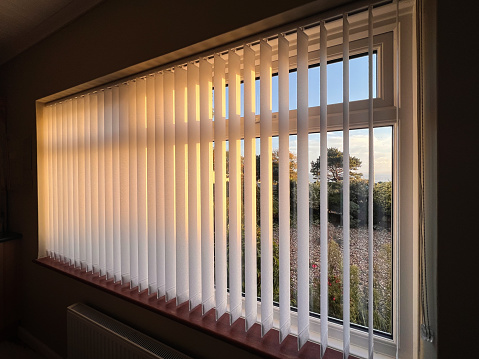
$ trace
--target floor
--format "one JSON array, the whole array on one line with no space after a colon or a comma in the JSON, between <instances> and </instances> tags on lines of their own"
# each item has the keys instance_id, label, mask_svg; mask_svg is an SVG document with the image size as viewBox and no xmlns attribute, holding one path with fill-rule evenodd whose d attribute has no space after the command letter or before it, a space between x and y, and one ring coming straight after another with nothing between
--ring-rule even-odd
<instances>
[{"instance_id":1,"label":"floor","mask_svg":"<svg viewBox=\"0 0 479 359\"><path fill-rule=\"evenodd\" d=\"M44 359L44 357L38 354L31 349L22 342L18 340L5 340L0 342L0 358L3 359Z\"/></svg>"}]
</instances>

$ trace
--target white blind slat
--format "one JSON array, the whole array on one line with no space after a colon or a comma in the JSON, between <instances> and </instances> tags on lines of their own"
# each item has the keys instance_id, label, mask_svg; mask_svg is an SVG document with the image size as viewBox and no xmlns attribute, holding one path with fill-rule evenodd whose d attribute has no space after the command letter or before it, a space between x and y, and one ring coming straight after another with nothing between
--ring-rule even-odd
<instances>
[{"instance_id":1,"label":"white blind slat","mask_svg":"<svg viewBox=\"0 0 479 359\"><path fill-rule=\"evenodd\" d=\"M228 56L228 71L229 111L229 219L229 262L230 324L234 323L241 315L242 311L242 290L241 235L241 153L240 98L240 56L231 50Z\"/></svg>"},{"instance_id":2,"label":"white blind slat","mask_svg":"<svg viewBox=\"0 0 479 359\"><path fill-rule=\"evenodd\" d=\"M55 205L54 200L54 193L53 189L54 184L54 180L53 147L53 141L54 137L53 130L53 106L49 106L47 109L48 133L48 179L49 177L48 186L49 196L48 200L49 202L48 208L49 212L49 229L47 237L48 242L47 249L49 251L48 256L53 257L54 255L54 240L55 236L54 223L54 209Z\"/></svg>"},{"instance_id":3,"label":"white blind slat","mask_svg":"<svg viewBox=\"0 0 479 359\"><path fill-rule=\"evenodd\" d=\"M244 200L245 230L245 330L247 331L257 322L257 286L256 223L256 149L255 126L255 79L256 75L255 68L255 51L249 46L245 46L243 63L244 71Z\"/></svg>"},{"instance_id":4,"label":"white blind slat","mask_svg":"<svg viewBox=\"0 0 479 359\"><path fill-rule=\"evenodd\" d=\"M69 251L69 246L70 242L69 237L69 214L68 191L68 128L68 116L67 103L70 101L65 101L62 105L61 130L62 142L61 148L62 156L62 177L61 181L62 201L62 218L63 226L62 237L63 241L62 260L66 263L70 264Z\"/></svg>"},{"instance_id":5,"label":"white blind slat","mask_svg":"<svg viewBox=\"0 0 479 359\"><path fill-rule=\"evenodd\" d=\"M343 358L348 358L350 351L350 190L349 167L349 75L349 24L347 14L343 14L343 19L343 205L343 297Z\"/></svg>"},{"instance_id":6,"label":"white blind slat","mask_svg":"<svg viewBox=\"0 0 479 359\"><path fill-rule=\"evenodd\" d=\"M215 212L215 257L216 311L216 321L227 311L227 258L226 247L226 135L225 112L226 108L225 101L225 61L219 54L215 54L214 61L214 160L215 182L215 200L214 204Z\"/></svg>"},{"instance_id":7,"label":"white blind slat","mask_svg":"<svg viewBox=\"0 0 479 359\"><path fill-rule=\"evenodd\" d=\"M130 238L129 242L130 246L130 288L135 288L139 285L138 268L139 263L138 260L138 181L138 145L137 90L137 81L141 81L141 79L129 81L128 86L128 98L129 106L128 110L129 132L129 228Z\"/></svg>"},{"instance_id":8,"label":"white blind slat","mask_svg":"<svg viewBox=\"0 0 479 359\"><path fill-rule=\"evenodd\" d=\"M164 94L164 158L165 210L165 286L166 302L176 297L176 224L175 167L175 125L174 102L174 73L170 71L166 71L163 76Z\"/></svg>"},{"instance_id":9,"label":"white blind slat","mask_svg":"<svg viewBox=\"0 0 479 359\"><path fill-rule=\"evenodd\" d=\"M137 127L137 190L138 212L137 216L138 226L138 290L141 291L148 289L148 239L147 216L147 119L146 112L147 108L146 87L146 78L141 78L136 81L137 88L136 99Z\"/></svg>"},{"instance_id":10,"label":"white blind slat","mask_svg":"<svg viewBox=\"0 0 479 359\"><path fill-rule=\"evenodd\" d=\"M130 228L129 221L130 223L129 191L130 186L129 175L129 126L128 114L129 108L129 89L127 83L120 85L119 92L119 142L121 145L119 146L120 174L120 237L121 259L121 280L122 284L129 283L130 279Z\"/></svg>"},{"instance_id":11,"label":"white blind slat","mask_svg":"<svg viewBox=\"0 0 479 359\"><path fill-rule=\"evenodd\" d=\"M374 136L373 119L374 115L373 100L373 9L371 4L368 10L368 84L369 94L368 98L369 110L369 124L368 128L369 134L369 159L368 163L369 167L368 194L368 357L372 359L374 355L374 300L374 292L373 288L374 284L373 277L374 266L373 259L373 200L374 178Z\"/></svg>"},{"instance_id":12,"label":"white blind slat","mask_svg":"<svg viewBox=\"0 0 479 359\"><path fill-rule=\"evenodd\" d=\"M105 168L105 122L104 116L105 112L104 103L104 91L100 91L98 94L98 138L97 142L98 154L98 206L99 213L98 214L99 236L99 268L100 276L106 275L106 235L105 237L106 229L105 223L106 217L106 194L105 177L106 173Z\"/></svg>"},{"instance_id":13,"label":"white blind slat","mask_svg":"<svg viewBox=\"0 0 479 359\"><path fill-rule=\"evenodd\" d=\"M105 182L104 180L105 202L105 264L107 279L114 278L114 246L113 242L114 228L114 207L113 160L113 125L112 121L113 117L113 92L111 88L105 90L104 95L104 170Z\"/></svg>"},{"instance_id":14,"label":"white blind slat","mask_svg":"<svg viewBox=\"0 0 479 359\"><path fill-rule=\"evenodd\" d=\"M325 354L328 344L328 243L328 188L327 167L328 163L327 146L327 32L325 22L321 20L320 35L320 229L320 264L321 268L320 281L320 310L322 318L321 323L321 358Z\"/></svg>"},{"instance_id":15,"label":"white blind slat","mask_svg":"<svg viewBox=\"0 0 479 359\"><path fill-rule=\"evenodd\" d=\"M78 104L79 101L78 98L74 98L72 104L72 140L73 162L73 201L74 239L74 266L79 269L80 265L80 247L79 224L79 172L79 150L80 146L78 136L78 115L79 111Z\"/></svg>"},{"instance_id":16,"label":"white blind slat","mask_svg":"<svg viewBox=\"0 0 479 359\"><path fill-rule=\"evenodd\" d=\"M200 172L200 126L199 71L199 67L193 63L189 63L187 67L187 83L188 91L187 95L188 103L188 203L188 242L189 246L188 250L189 256L189 309L191 310L201 304L201 227Z\"/></svg>"},{"instance_id":17,"label":"white blind slat","mask_svg":"<svg viewBox=\"0 0 479 359\"><path fill-rule=\"evenodd\" d=\"M297 283L298 323L298 348L300 348L306 343L309 338L309 167L308 144L308 36L302 30L298 29L297 38L298 47L297 52L298 63L297 68L297 98L298 109L297 126L298 167L297 198L297 227L298 239L297 270L298 276Z\"/></svg>"},{"instance_id":18,"label":"white blind slat","mask_svg":"<svg viewBox=\"0 0 479 359\"><path fill-rule=\"evenodd\" d=\"M91 189L90 193L91 201L91 235L92 267L92 273L96 273L99 272L99 181L98 183L99 175L99 158L98 151L99 153L98 138L98 93L93 93L90 97L90 154L91 176Z\"/></svg>"},{"instance_id":19,"label":"white blind slat","mask_svg":"<svg viewBox=\"0 0 479 359\"><path fill-rule=\"evenodd\" d=\"M201 180L201 265L202 313L204 314L213 308L215 303L214 288L214 234L213 191L213 182L214 178L213 167L213 146L212 81L212 65L205 59L200 59L199 66L200 108L200 159L201 167L200 172Z\"/></svg>"},{"instance_id":20,"label":"white blind slat","mask_svg":"<svg viewBox=\"0 0 479 359\"><path fill-rule=\"evenodd\" d=\"M67 100L67 129L67 168L66 166L68 182L67 184L68 198L68 235L69 249L68 256L70 264L74 264L74 215L73 210L74 206L73 199L73 148L72 139L73 135L72 128L73 119L72 118L73 114L72 107L73 100Z\"/></svg>"},{"instance_id":21,"label":"white blind slat","mask_svg":"<svg viewBox=\"0 0 479 359\"><path fill-rule=\"evenodd\" d=\"M262 40L260 43L260 96L261 100L260 107L260 198L261 248L261 332L262 338L273 326L273 263L272 222L272 49L270 45Z\"/></svg>"},{"instance_id":22,"label":"white blind slat","mask_svg":"<svg viewBox=\"0 0 479 359\"><path fill-rule=\"evenodd\" d=\"M85 160L86 156L85 131L84 107L85 99L83 96L78 99L78 113L77 120L78 142L79 153L78 158L78 195L79 209L78 207L79 215L79 233L80 243L79 247L80 253L80 268L82 269L86 268L86 194L86 165Z\"/></svg>"},{"instance_id":23,"label":"white blind slat","mask_svg":"<svg viewBox=\"0 0 479 359\"><path fill-rule=\"evenodd\" d=\"M279 339L280 343L289 335L291 323L290 312L291 299L290 298L290 194L289 135L289 41L283 36L279 36L278 41L278 67L279 111L279 273L280 299L280 322Z\"/></svg>"},{"instance_id":24,"label":"white blind slat","mask_svg":"<svg viewBox=\"0 0 479 359\"><path fill-rule=\"evenodd\" d=\"M157 225L156 200L157 196L156 189L156 144L155 136L156 132L156 123L155 119L156 115L155 80L155 76L151 75L146 78L146 111L147 133L146 138L147 144L146 148L147 162L147 186L146 190L147 210L147 256L148 294L157 293L158 286L157 285Z\"/></svg>"},{"instance_id":25,"label":"white blind slat","mask_svg":"<svg viewBox=\"0 0 479 359\"><path fill-rule=\"evenodd\" d=\"M90 95L86 94L84 100L84 136L85 158L85 227L86 249L85 247L86 255L86 271L93 271L92 262L92 202L91 198L92 184L91 185L92 179L90 148L91 140L90 136L91 130L90 131L91 125L90 121L91 115L90 102Z\"/></svg>"},{"instance_id":26,"label":"white blind slat","mask_svg":"<svg viewBox=\"0 0 479 359\"><path fill-rule=\"evenodd\" d=\"M114 282L121 281L121 232L120 215L121 211L120 188L121 179L120 168L120 112L120 91L119 86L114 86L112 89L112 176L113 198L113 276Z\"/></svg>"},{"instance_id":27,"label":"white blind slat","mask_svg":"<svg viewBox=\"0 0 479 359\"><path fill-rule=\"evenodd\" d=\"M158 298L165 296L166 292L165 279L166 262L165 255L165 235L166 231L165 214L166 207L165 196L165 157L164 153L165 145L165 120L163 81L164 79L163 74L156 74L155 79L155 155L156 177L156 239L157 273Z\"/></svg>"},{"instance_id":28,"label":"white blind slat","mask_svg":"<svg viewBox=\"0 0 479 359\"><path fill-rule=\"evenodd\" d=\"M176 199L176 282L177 293L176 300L177 305L185 302L189 300L188 259L188 174L188 138L187 87L187 71L182 67L176 67L175 72L175 155Z\"/></svg>"}]
</instances>

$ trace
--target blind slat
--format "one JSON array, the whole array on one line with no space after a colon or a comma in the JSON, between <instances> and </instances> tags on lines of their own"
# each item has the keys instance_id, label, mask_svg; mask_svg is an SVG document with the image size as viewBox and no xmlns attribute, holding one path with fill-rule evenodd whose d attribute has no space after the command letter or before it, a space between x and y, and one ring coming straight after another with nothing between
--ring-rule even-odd
<instances>
[{"instance_id":1,"label":"blind slat","mask_svg":"<svg viewBox=\"0 0 479 359\"><path fill-rule=\"evenodd\" d=\"M328 243L328 180L327 175L328 171L327 138L327 29L323 20L320 27L320 246L321 250L320 255L320 264L321 268L320 281L320 302L321 324L321 358L325 354L328 344Z\"/></svg>"},{"instance_id":2,"label":"blind slat","mask_svg":"<svg viewBox=\"0 0 479 359\"><path fill-rule=\"evenodd\" d=\"M98 154L99 150L98 141L98 95L94 92L90 97L90 154L91 188L90 194L91 198L91 241L92 263L92 273L96 273L99 272L99 184L98 180L99 176L99 158Z\"/></svg>"},{"instance_id":3,"label":"blind slat","mask_svg":"<svg viewBox=\"0 0 479 359\"><path fill-rule=\"evenodd\" d=\"M74 215L73 210L74 206L73 199L73 148L72 139L73 135L72 130L72 115L72 106L73 100L67 100L67 129L67 159L66 157L67 165L66 169L68 181L67 185L68 197L68 235L69 249L68 256L70 264L74 264Z\"/></svg>"},{"instance_id":4,"label":"blind slat","mask_svg":"<svg viewBox=\"0 0 479 359\"><path fill-rule=\"evenodd\" d=\"M138 290L141 291L148 289L148 239L147 216L147 117L146 112L147 108L146 87L146 78L141 78L136 81L137 87L136 99L137 127L137 189L138 211L137 215L138 225Z\"/></svg>"},{"instance_id":5,"label":"blind slat","mask_svg":"<svg viewBox=\"0 0 479 359\"><path fill-rule=\"evenodd\" d=\"M113 208L113 271L114 281L117 282L121 280L121 226L120 217L121 212L120 187L121 180L120 167L120 101L120 91L119 86L114 86L112 89L112 164Z\"/></svg>"},{"instance_id":6,"label":"blind slat","mask_svg":"<svg viewBox=\"0 0 479 359\"><path fill-rule=\"evenodd\" d=\"M156 141L155 137L156 131L156 108L155 85L155 76L148 76L146 80L146 99L147 109L146 113L147 121L147 147L146 151L147 159L147 187L146 191L147 207L147 256L148 294L157 293L158 288L157 283L157 216L156 209L157 205L156 201L157 195L156 191L157 187L156 171Z\"/></svg>"},{"instance_id":7,"label":"blind slat","mask_svg":"<svg viewBox=\"0 0 479 359\"><path fill-rule=\"evenodd\" d=\"M104 116L105 112L104 103L104 91L100 91L98 94L98 139L97 143L98 153L98 205L99 212L98 214L99 230L99 268L100 276L106 275L106 240L105 235L106 231L105 222L106 216L105 209L106 205L105 200L106 200L105 173L105 128Z\"/></svg>"},{"instance_id":8,"label":"blind slat","mask_svg":"<svg viewBox=\"0 0 479 359\"><path fill-rule=\"evenodd\" d=\"M260 107L260 204L261 242L261 332L262 338L273 326L273 263L272 222L272 47L263 40L260 43L260 96L261 100Z\"/></svg>"},{"instance_id":9,"label":"blind slat","mask_svg":"<svg viewBox=\"0 0 479 359\"><path fill-rule=\"evenodd\" d=\"M291 323L290 312L291 299L290 298L290 194L290 184L289 143L289 41L283 36L279 36L278 41L278 73L279 105L279 281L280 291L279 295L280 309L280 322L279 339L280 343L289 335Z\"/></svg>"},{"instance_id":10,"label":"blind slat","mask_svg":"<svg viewBox=\"0 0 479 359\"><path fill-rule=\"evenodd\" d=\"M165 212L166 208L165 189L165 179L165 125L164 92L164 78L163 74L156 74L155 79L155 140L156 144L155 151L156 181L156 233L157 267L157 282L158 288L157 297L163 297L166 293L166 262L165 255L166 231Z\"/></svg>"},{"instance_id":11,"label":"blind slat","mask_svg":"<svg viewBox=\"0 0 479 359\"><path fill-rule=\"evenodd\" d=\"M90 145L91 141L90 137L91 129L90 131L91 125L90 120L91 116L90 105L90 96L88 93L84 99L84 137L85 159L85 225L85 231L86 245L85 249L86 255L86 271L93 271L92 264L92 214L91 216L92 208L91 194L92 190L91 162L90 153Z\"/></svg>"},{"instance_id":12,"label":"blind slat","mask_svg":"<svg viewBox=\"0 0 479 359\"><path fill-rule=\"evenodd\" d=\"M297 71L297 102L298 106L297 117L298 178L297 187L297 232L298 240L297 269L298 277L297 281L298 325L298 348L300 348L306 343L309 338L309 167L308 144L308 36L302 30L298 29L297 38L297 56L298 60Z\"/></svg>"},{"instance_id":13,"label":"blind slat","mask_svg":"<svg viewBox=\"0 0 479 359\"><path fill-rule=\"evenodd\" d=\"M245 226L245 330L247 331L257 322L257 266L256 241L257 243L256 230L256 151L255 118L255 79L256 75L255 68L255 51L249 46L245 46L243 63L244 71L244 180L244 204Z\"/></svg>"},{"instance_id":14,"label":"blind slat","mask_svg":"<svg viewBox=\"0 0 479 359\"><path fill-rule=\"evenodd\" d=\"M189 246L188 250L189 256L189 309L191 310L201 303L201 227L200 172L200 119L199 108L200 104L199 100L199 67L190 62L187 67L188 97L188 203L188 242Z\"/></svg>"},{"instance_id":15,"label":"blind slat","mask_svg":"<svg viewBox=\"0 0 479 359\"><path fill-rule=\"evenodd\" d=\"M130 228L129 191L129 128L128 113L129 109L128 84L121 84L119 90L119 142L122 146L119 146L120 174L120 237L121 259L121 280L122 284L130 282L130 249L129 238Z\"/></svg>"},{"instance_id":16,"label":"blind slat","mask_svg":"<svg viewBox=\"0 0 479 359\"><path fill-rule=\"evenodd\" d=\"M137 109L137 81L130 81L128 84L128 100L129 104L128 111L129 135L129 220L129 242L130 248L129 247L130 282L130 288L136 288L138 285L138 230L138 152Z\"/></svg>"},{"instance_id":17,"label":"blind slat","mask_svg":"<svg viewBox=\"0 0 479 359\"><path fill-rule=\"evenodd\" d=\"M225 103L225 60L217 53L214 58L214 143L214 153L215 189L214 200L215 216L215 257L216 311L216 321L227 311L227 269L226 236L226 137L225 112L226 108Z\"/></svg>"},{"instance_id":18,"label":"blind slat","mask_svg":"<svg viewBox=\"0 0 479 359\"><path fill-rule=\"evenodd\" d=\"M104 95L104 167L105 181L104 185L105 195L105 263L107 279L114 278L114 218L114 189L113 156L113 144L114 140L113 131L113 92L111 88L105 90Z\"/></svg>"},{"instance_id":19,"label":"blind slat","mask_svg":"<svg viewBox=\"0 0 479 359\"><path fill-rule=\"evenodd\" d=\"M240 127L240 56L231 50L228 56L228 73L229 79L228 83L229 97L229 270L230 316L230 324L234 323L241 315L242 311L242 291L241 272L242 268L241 257L241 144L240 140L241 136Z\"/></svg>"},{"instance_id":20,"label":"blind slat","mask_svg":"<svg viewBox=\"0 0 479 359\"><path fill-rule=\"evenodd\" d=\"M368 194L368 357L372 359L374 355L374 303L374 292L373 288L374 284L373 277L374 266L373 259L373 200L374 178L374 136L373 119L374 115L373 100L373 9L371 4L368 9L368 81L369 97L368 99L369 109L368 113L369 117L369 124L368 128L369 132L369 159L368 163L369 167Z\"/></svg>"},{"instance_id":21,"label":"blind slat","mask_svg":"<svg viewBox=\"0 0 479 359\"><path fill-rule=\"evenodd\" d=\"M212 65L205 59L200 59L199 66L200 108L200 159L201 167L200 172L201 180L201 265L202 313L204 314L213 308L215 304L214 281L214 233L213 192L213 183L214 179L213 166L213 146L212 81Z\"/></svg>"},{"instance_id":22,"label":"blind slat","mask_svg":"<svg viewBox=\"0 0 479 359\"><path fill-rule=\"evenodd\" d=\"M86 268L86 194L86 166L85 162L86 152L85 135L84 131L85 127L84 110L85 97L83 96L78 99L78 113L77 120L78 142L79 155L78 158L78 195L79 209L78 207L79 215L79 232L80 244L79 248L80 252L80 268L82 269Z\"/></svg>"},{"instance_id":23,"label":"blind slat","mask_svg":"<svg viewBox=\"0 0 479 359\"><path fill-rule=\"evenodd\" d=\"M348 358L350 350L350 205L349 150L349 56L349 24L347 14L344 14L343 19L343 178L343 256L343 358Z\"/></svg>"},{"instance_id":24,"label":"blind slat","mask_svg":"<svg viewBox=\"0 0 479 359\"><path fill-rule=\"evenodd\" d=\"M70 101L65 101L62 105L61 130L62 142L61 148L62 156L62 178L61 182L62 202L63 232L62 230L63 247L62 256L65 263L70 263L70 251L69 226L69 219L68 186L69 181L68 170L68 114L67 103Z\"/></svg>"},{"instance_id":25,"label":"blind slat","mask_svg":"<svg viewBox=\"0 0 479 359\"><path fill-rule=\"evenodd\" d=\"M187 108L187 75L186 70L178 66L175 71L175 154L176 202L176 284L177 292L176 301L177 305L189 300L188 259L188 180L187 176L188 156L188 125L187 121L188 117Z\"/></svg>"},{"instance_id":26,"label":"blind slat","mask_svg":"<svg viewBox=\"0 0 479 359\"><path fill-rule=\"evenodd\" d=\"M175 167L175 126L174 103L174 73L170 71L166 71L163 76L164 106L164 158L165 210L165 286L166 302L176 297L176 224Z\"/></svg>"}]
</instances>

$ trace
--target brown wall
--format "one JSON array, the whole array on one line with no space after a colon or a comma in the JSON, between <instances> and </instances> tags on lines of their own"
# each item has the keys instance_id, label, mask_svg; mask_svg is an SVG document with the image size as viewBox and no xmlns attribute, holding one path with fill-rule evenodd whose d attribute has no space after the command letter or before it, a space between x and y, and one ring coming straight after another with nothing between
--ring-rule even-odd
<instances>
[{"instance_id":1,"label":"brown wall","mask_svg":"<svg viewBox=\"0 0 479 359\"><path fill-rule=\"evenodd\" d=\"M18 296L21 312L18 323L62 356L66 356L66 307L76 302L85 302L196 357L248 357L246 352L117 298L32 263L37 256L37 203L35 101L41 98L212 37L274 15L307 3L312 0L294 0L261 1L253 0L229 1L151 1L111 0L102 3L91 11L4 65L0 67L0 97L5 96L7 103L7 129L9 140L9 166L11 178L9 194L9 230L23 233L21 244L21 257L22 279ZM327 1L316 2L318 12L326 5ZM226 18L228 11L235 16Z\"/></svg>"},{"instance_id":2,"label":"brown wall","mask_svg":"<svg viewBox=\"0 0 479 359\"><path fill-rule=\"evenodd\" d=\"M197 357L206 357L213 352L219 357L244 357L245 353L219 341L32 263L37 254L37 221L35 100L158 56L306 3L311 0L256 1L252 0L194 2L109 0L0 68L0 95L7 99L10 175L9 229L23 233L21 253L22 281L18 299L21 307L20 324L60 354L66 354L66 307L75 302L86 302ZM477 46L471 51L472 37L477 21L475 12L459 10L456 2L437 0L437 77L430 75L429 81L437 83L438 243L438 329L440 358L466 358L478 350L471 344L476 341L477 311L475 307L477 283L477 269L478 237L472 223L477 223L477 183L472 171L478 162L469 152L477 153L477 81L478 77ZM223 16L230 10L236 15L228 19ZM318 12L327 2L318 1Z\"/></svg>"}]
</instances>

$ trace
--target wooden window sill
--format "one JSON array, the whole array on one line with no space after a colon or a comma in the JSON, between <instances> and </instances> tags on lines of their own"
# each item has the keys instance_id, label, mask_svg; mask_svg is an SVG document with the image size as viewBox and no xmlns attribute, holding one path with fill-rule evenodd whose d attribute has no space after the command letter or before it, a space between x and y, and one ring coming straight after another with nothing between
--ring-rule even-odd
<instances>
[{"instance_id":1,"label":"wooden window sill","mask_svg":"<svg viewBox=\"0 0 479 359\"><path fill-rule=\"evenodd\" d=\"M98 273L94 274L64 264L47 257L34 260L35 263L63 274L152 311L173 320L210 335L255 354L267 358L320 358L320 345L312 342L307 342L298 353L297 346L297 340L295 336L290 335L280 344L277 330L270 330L262 339L260 333L260 324L255 324L248 332L244 332L245 323L243 318L238 319L233 325L229 325L229 318L227 314L223 315L217 322L215 318L215 313L213 309L202 315L200 306L189 312L188 302L176 307L175 299L165 303L164 297L157 299L156 294L148 295L147 290L140 292L136 288L130 289L129 284L114 283L113 279L107 280L105 276L100 277ZM324 359L342 359L342 353L328 347ZM357 359L351 355L349 359Z\"/></svg>"}]
</instances>

